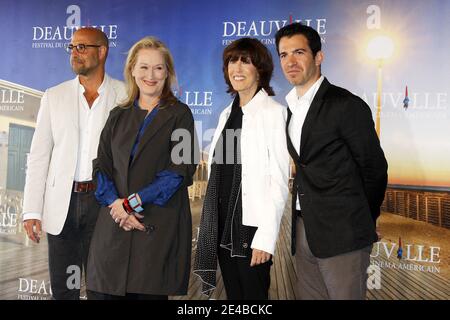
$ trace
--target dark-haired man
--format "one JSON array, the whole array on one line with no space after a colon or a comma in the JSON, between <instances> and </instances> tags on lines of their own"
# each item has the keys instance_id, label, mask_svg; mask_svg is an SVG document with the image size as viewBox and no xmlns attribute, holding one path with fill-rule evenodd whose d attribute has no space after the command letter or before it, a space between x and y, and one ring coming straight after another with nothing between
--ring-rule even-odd
<instances>
[{"instance_id":1,"label":"dark-haired man","mask_svg":"<svg viewBox=\"0 0 450 320\"><path fill-rule=\"evenodd\" d=\"M292 252L296 258L298 295L300 299L366 299L367 268L370 262L370 254L373 243L377 241L376 220L379 215L387 183L387 163L375 131L370 108L363 100L344 89L333 85L321 74L321 65L324 58L319 34L312 28L295 22L282 28L276 34L276 45L284 75L295 88L285 97L289 106L286 131L289 151L295 163L296 173L293 188L292 217Z\"/></svg>"}]
</instances>

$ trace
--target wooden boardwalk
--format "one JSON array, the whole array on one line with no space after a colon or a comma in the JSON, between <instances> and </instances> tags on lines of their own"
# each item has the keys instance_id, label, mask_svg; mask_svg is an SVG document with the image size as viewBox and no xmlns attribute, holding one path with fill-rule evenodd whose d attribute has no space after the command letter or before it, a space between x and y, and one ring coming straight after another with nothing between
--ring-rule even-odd
<instances>
[{"instance_id":1,"label":"wooden boardwalk","mask_svg":"<svg viewBox=\"0 0 450 320\"><path fill-rule=\"evenodd\" d=\"M371 300L446 300L450 299L450 282L436 273L402 270L390 268L381 268L381 288L368 290L366 299ZM273 265L271 269L271 286L269 290L269 298L272 300L296 300L295 286L296 278L295 258L290 253L290 245L291 241L290 236L291 224L290 207L287 206L283 217ZM174 299L194 300L205 300L209 298L201 294L201 284L196 276L191 276L188 296L174 297ZM217 273L217 288L210 298L221 300L227 299L219 269ZM396 258L387 259L382 257L377 257L376 259L372 259L372 263L394 264L398 264Z\"/></svg>"},{"instance_id":2,"label":"wooden boardwalk","mask_svg":"<svg viewBox=\"0 0 450 320\"><path fill-rule=\"evenodd\" d=\"M39 245L32 244L26 247L23 232L16 235L0 235L0 300L23 299L34 297L50 299L48 285L47 246L45 237ZM404 269L382 267L381 272L381 288L368 290L367 299L372 300L401 300L418 299L435 300L450 299L450 282L437 273L403 270ZM268 297L273 300L296 300L295 287L296 278L295 259L290 253L290 208L286 207L282 222L276 252L271 270L271 285ZM194 300L206 300L209 298L201 294L201 284L197 277L192 275L187 296L175 296L170 299ZM200 216L202 201L198 199L191 202L193 217L193 234L196 238ZM217 287L210 298L220 300L227 299L221 276L218 270L217 279ZM381 256L373 259L372 263L398 265L399 261L395 258L388 259ZM193 254L194 258L196 241L193 239ZM39 295L29 291L39 291Z\"/></svg>"}]
</instances>

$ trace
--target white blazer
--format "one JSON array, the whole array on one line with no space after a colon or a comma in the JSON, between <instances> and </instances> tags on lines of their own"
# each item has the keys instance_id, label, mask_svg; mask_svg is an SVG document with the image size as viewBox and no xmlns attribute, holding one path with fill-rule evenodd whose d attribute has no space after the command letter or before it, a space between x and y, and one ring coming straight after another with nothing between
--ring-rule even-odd
<instances>
[{"instance_id":1,"label":"white blazer","mask_svg":"<svg viewBox=\"0 0 450 320\"><path fill-rule=\"evenodd\" d=\"M77 76L75 79L67 81L46 90L41 100L35 131L31 145L30 153L28 157L26 180L24 191L23 213L29 218L42 220L42 227L45 232L56 235L62 231L68 212L77 161L79 138L79 81ZM120 81L111 78L105 74L105 95L108 111L115 107L126 98L126 92L124 84ZM103 127L108 117L108 112L105 116Z\"/></svg>"},{"instance_id":2,"label":"white blazer","mask_svg":"<svg viewBox=\"0 0 450 320\"><path fill-rule=\"evenodd\" d=\"M262 250L269 253L274 254L280 223L288 195L289 156L285 133L287 109L272 98L262 89L253 98L248 104L242 107L243 115L241 138L242 186L242 220L244 225L258 227L252 242L251 248ZM220 114L218 124L209 150L208 169L209 174L214 151L231 111L232 103Z\"/></svg>"}]
</instances>

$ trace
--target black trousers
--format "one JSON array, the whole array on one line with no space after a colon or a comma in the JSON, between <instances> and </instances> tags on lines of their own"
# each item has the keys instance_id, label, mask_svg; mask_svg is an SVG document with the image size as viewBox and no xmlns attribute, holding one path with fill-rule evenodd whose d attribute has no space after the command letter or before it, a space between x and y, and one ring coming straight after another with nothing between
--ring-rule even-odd
<instances>
[{"instance_id":1,"label":"black trousers","mask_svg":"<svg viewBox=\"0 0 450 320\"><path fill-rule=\"evenodd\" d=\"M252 267L250 265L252 254L252 250L250 247L251 242L257 229L256 227L247 227L249 233L248 246L245 257L237 256L231 257L231 251L223 248L218 245L218 259L228 300L268 300L268 291L270 287L270 268L272 264L272 259L262 264ZM230 195L232 187L233 175L224 175L222 178L222 183L219 190L219 199L218 240L220 243L227 219Z\"/></svg>"},{"instance_id":2,"label":"black trousers","mask_svg":"<svg viewBox=\"0 0 450 320\"><path fill-rule=\"evenodd\" d=\"M51 286L53 299L60 300L78 300L80 297L80 289L82 270L86 270L87 261L90 243L97 219L100 206L97 202L94 195L94 191L86 193L76 193L72 192L71 197L68 214L62 232L58 235L53 235L47 234L48 243L49 267Z\"/></svg>"},{"instance_id":3,"label":"black trousers","mask_svg":"<svg viewBox=\"0 0 450 320\"><path fill-rule=\"evenodd\" d=\"M220 247L218 254L218 258L227 297L228 300L268 300L268 291L270 287L270 270L272 263L272 259L262 264L250 267L251 257L231 257L229 250Z\"/></svg>"}]
</instances>

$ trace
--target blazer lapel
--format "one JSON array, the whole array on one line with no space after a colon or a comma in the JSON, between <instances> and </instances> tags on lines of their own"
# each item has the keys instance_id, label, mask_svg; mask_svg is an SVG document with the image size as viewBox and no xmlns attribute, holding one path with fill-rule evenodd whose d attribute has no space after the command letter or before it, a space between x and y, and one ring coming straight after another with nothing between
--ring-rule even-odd
<instances>
[{"instance_id":1,"label":"blazer lapel","mask_svg":"<svg viewBox=\"0 0 450 320\"><path fill-rule=\"evenodd\" d=\"M79 111L80 103L79 98L80 90L79 86L80 86L78 77L77 77L71 81L70 86L70 90L66 90L64 93L64 98L60 99L61 110L64 110L64 116L60 118L65 124L65 128L70 128L68 131L72 139L72 145L67 147L73 148L70 150L78 150L79 144Z\"/></svg>"},{"instance_id":2,"label":"blazer lapel","mask_svg":"<svg viewBox=\"0 0 450 320\"><path fill-rule=\"evenodd\" d=\"M66 93L64 101L67 101L63 104L65 104L70 107L67 111L67 115L70 119L72 122L74 126L76 131L78 132L79 128L79 107L80 103L79 98L80 90L79 86L80 86L78 77L74 78L76 79L73 79L71 84L72 86L72 90L71 90ZM78 138L78 133L77 136Z\"/></svg>"},{"instance_id":3,"label":"blazer lapel","mask_svg":"<svg viewBox=\"0 0 450 320\"><path fill-rule=\"evenodd\" d=\"M327 79L325 78L322 83L315 96L313 100L306 116L305 121L302 128L302 133L300 147L300 158L304 159L304 147L307 142L319 112L321 107L323 103L323 98L330 85Z\"/></svg>"},{"instance_id":4,"label":"blazer lapel","mask_svg":"<svg viewBox=\"0 0 450 320\"><path fill-rule=\"evenodd\" d=\"M291 110L288 108L287 107L288 117L287 115L286 128L285 127L286 132L287 144L288 150L290 154L294 161L299 161L299 155L296 150L290 138L289 131L289 125L291 120L292 114Z\"/></svg>"},{"instance_id":5,"label":"blazer lapel","mask_svg":"<svg viewBox=\"0 0 450 320\"><path fill-rule=\"evenodd\" d=\"M118 106L117 99L117 94L115 90L113 88L111 84L111 80L109 76L105 73L105 82L106 80L105 87L104 97L106 100L106 106L111 110L117 106ZM108 116L109 112L108 114L105 116Z\"/></svg>"},{"instance_id":6,"label":"blazer lapel","mask_svg":"<svg viewBox=\"0 0 450 320\"><path fill-rule=\"evenodd\" d=\"M135 155L131 164L131 167L140 155L145 146L152 138L165 123L173 117L173 114L168 110L174 106L168 106L170 107L163 108L159 110L155 117L146 129L140 141ZM142 123L143 118L140 122ZM131 154L131 148L130 151ZM139 111L141 110L136 110Z\"/></svg>"}]
</instances>

